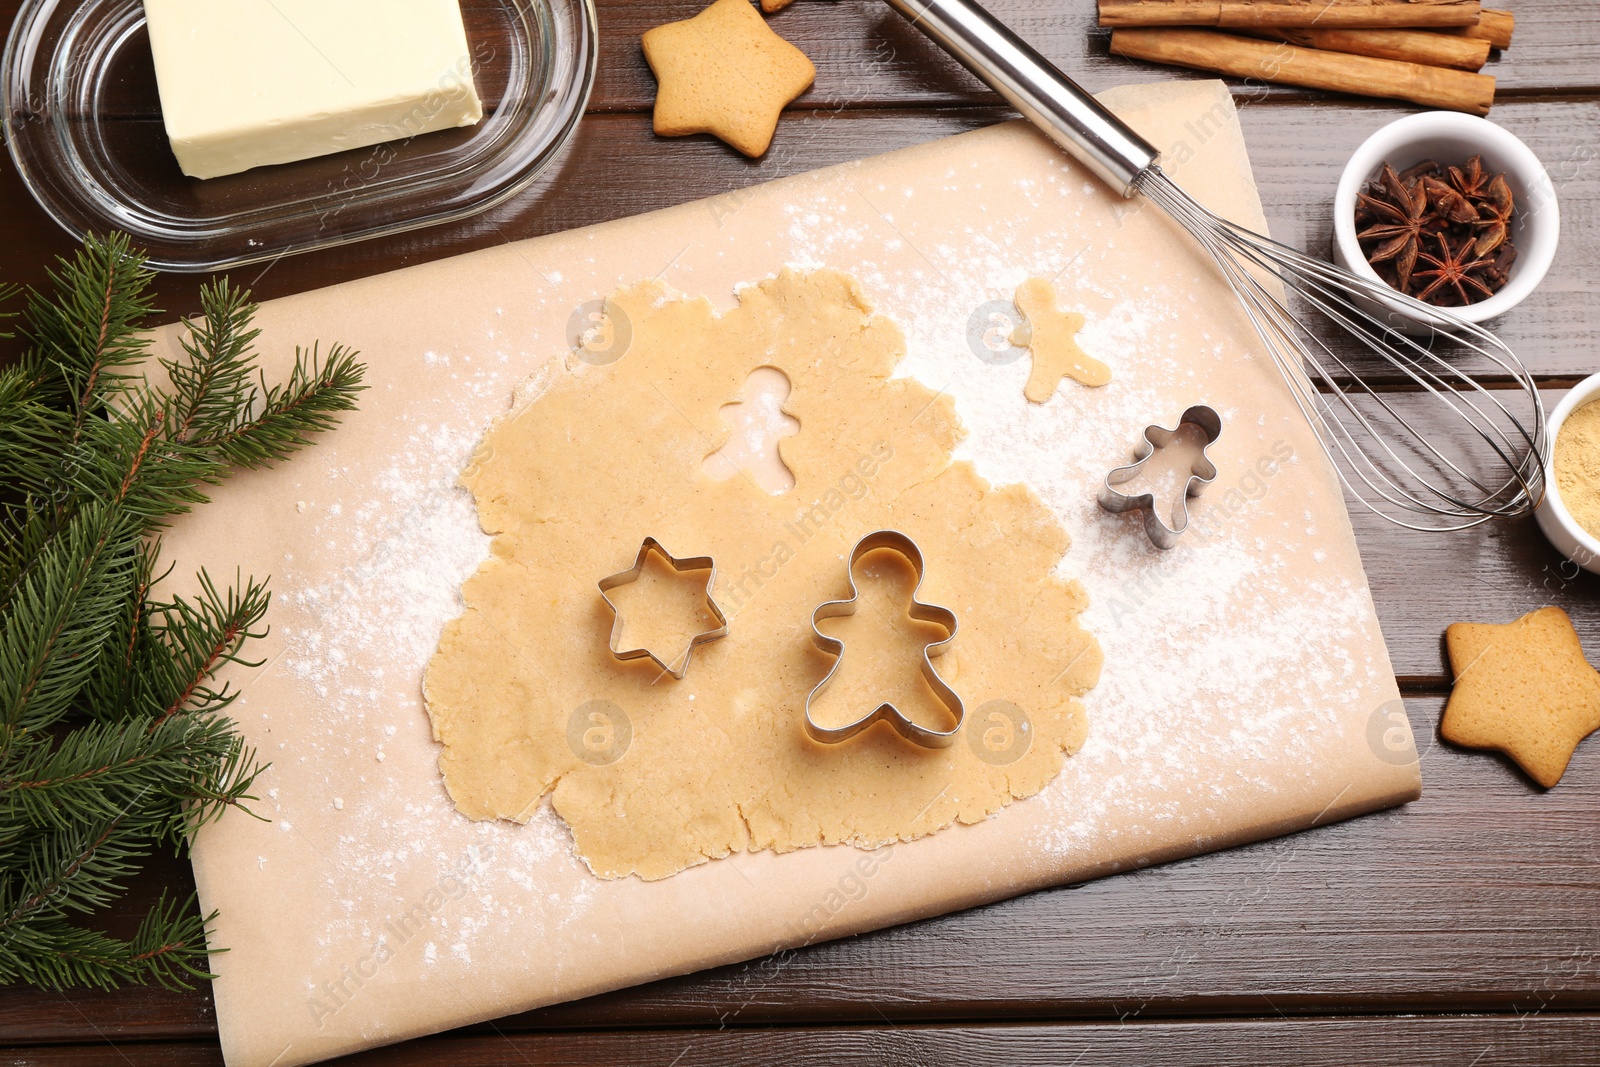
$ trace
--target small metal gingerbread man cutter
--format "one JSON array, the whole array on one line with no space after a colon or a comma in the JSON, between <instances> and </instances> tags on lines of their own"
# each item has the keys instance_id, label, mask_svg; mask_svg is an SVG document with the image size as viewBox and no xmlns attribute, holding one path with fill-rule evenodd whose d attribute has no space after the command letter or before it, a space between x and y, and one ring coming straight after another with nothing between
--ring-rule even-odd
<instances>
[{"instance_id":1,"label":"small metal gingerbread man cutter","mask_svg":"<svg viewBox=\"0 0 1600 1067\"><path fill-rule=\"evenodd\" d=\"M1098 500L1103 509L1115 513L1138 509L1145 512L1144 526L1150 541L1159 549L1171 549L1189 524L1187 498L1199 495L1218 475L1217 467L1207 456L1207 449L1218 440L1221 432L1221 417L1208 405L1194 405L1184 411L1176 428L1170 430L1155 424L1146 427L1133 463L1113 469L1107 476ZM1175 526L1167 525L1151 491L1127 496L1115 488L1134 478L1146 462L1156 451L1172 444L1184 424L1194 425L1205 434L1205 442L1193 464L1182 494L1174 506Z\"/></svg>"}]
</instances>

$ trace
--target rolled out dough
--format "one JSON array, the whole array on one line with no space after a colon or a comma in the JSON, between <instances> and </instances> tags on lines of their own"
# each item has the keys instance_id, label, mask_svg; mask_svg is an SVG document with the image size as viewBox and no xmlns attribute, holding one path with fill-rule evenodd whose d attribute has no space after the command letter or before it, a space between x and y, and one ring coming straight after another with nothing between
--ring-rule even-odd
<instances>
[{"instance_id":1,"label":"rolled out dough","mask_svg":"<svg viewBox=\"0 0 1600 1067\"><path fill-rule=\"evenodd\" d=\"M950 453L962 434L951 401L909 378L890 378L905 346L899 328L867 306L854 280L835 271L785 272L741 291L738 306L719 317L705 298L682 298L649 281L610 296L606 313L631 327L623 358L598 366L576 359L527 391L534 397L493 425L463 476L494 545L490 557L462 587L466 611L446 627L423 685L447 787L460 811L474 818L526 820L548 792L590 868L599 876L659 878L737 850L790 850L830 842L873 847L980 820L1045 786L1087 736L1081 697L1100 675L1100 646L1076 621L1086 602L1080 586L1055 576L1069 539L1050 511L1024 486L991 487ZM968 721L955 745L938 751L915 747L881 725L842 745L818 745L802 730L804 697L832 663L811 641L809 623L815 605L848 594L844 557L861 534L887 526L916 539L928 564L921 599L954 609L961 631L937 667L966 701ZM730 620L729 635L697 649L685 680L665 678L645 660L616 663L606 649L611 619L595 587L598 579L629 566L648 534L679 555L712 555L717 567L713 595ZM763 365L787 374L792 390L784 408L800 428L777 447L796 484L774 496L743 476L714 481L701 468L729 435L717 413ZM894 633L844 632L846 661L869 687L874 665L894 655Z\"/></svg>"}]
</instances>

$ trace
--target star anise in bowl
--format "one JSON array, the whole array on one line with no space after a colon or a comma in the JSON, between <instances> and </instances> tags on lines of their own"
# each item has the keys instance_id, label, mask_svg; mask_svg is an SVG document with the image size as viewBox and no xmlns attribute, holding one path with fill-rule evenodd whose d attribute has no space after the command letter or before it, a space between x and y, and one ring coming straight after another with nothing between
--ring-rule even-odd
<instances>
[{"instance_id":1,"label":"star anise in bowl","mask_svg":"<svg viewBox=\"0 0 1600 1067\"><path fill-rule=\"evenodd\" d=\"M1428 159L1397 173L1388 162L1358 196L1355 214L1358 241L1374 270L1391 287L1436 306L1459 306L1487 299L1506 285L1517 252L1511 238L1516 209L1513 194L1503 175L1486 172L1478 155L1459 166L1445 166Z\"/></svg>"}]
</instances>

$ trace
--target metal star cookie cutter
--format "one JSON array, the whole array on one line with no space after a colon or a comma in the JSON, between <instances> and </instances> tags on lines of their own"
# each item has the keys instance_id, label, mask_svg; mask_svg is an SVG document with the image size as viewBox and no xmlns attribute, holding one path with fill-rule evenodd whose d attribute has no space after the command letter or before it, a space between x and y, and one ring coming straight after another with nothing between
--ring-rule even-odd
<instances>
[{"instance_id":1,"label":"metal star cookie cutter","mask_svg":"<svg viewBox=\"0 0 1600 1067\"><path fill-rule=\"evenodd\" d=\"M1207 450L1220 438L1221 418L1213 408L1203 404L1190 406L1183 413L1176 428L1170 430L1155 424L1146 427L1133 463L1113 469L1107 476L1098 500L1103 509L1115 513L1141 509L1145 512L1145 530L1150 540L1158 549L1172 549L1189 524L1187 500L1200 494L1218 475L1217 468L1207 455ZM1156 451L1171 444L1184 424L1195 425L1204 433L1206 440L1191 468L1191 474L1176 505L1177 525L1169 526L1161 515L1151 491L1127 496L1114 488L1134 478L1141 467Z\"/></svg>"},{"instance_id":2,"label":"metal star cookie cutter","mask_svg":"<svg viewBox=\"0 0 1600 1067\"><path fill-rule=\"evenodd\" d=\"M615 658L624 662L647 657L665 672L680 680L685 676L694 649L700 645L727 636L728 620L711 595L716 575L713 557L706 556L675 558L654 536L647 536L642 542L634 564L630 569L603 578L598 584L602 598L613 613L614 621L607 645ZM705 600L719 626L693 636L674 667L663 661L653 652L644 648L621 650L616 646L622 630L622 612L608 595L611 590L636 581L641 574L647 559L652 550L661 556L676 573L706 569L708 573L705 589Z\"/></svg>"},{"instance_id":3,"label":"metal star cookie cutter","mask_svg":"<svg viewBox=\"0 0 1600 1067\"><path fill-rule=\"evenodd\" d=\"M812 612L813 641L819 649L836 658L825 677L808 693L805 703L805 729L810 738L824 744L838 743L855 736L880 721L886 722L902 737L925 748L949 747L964 722L964 705L959 695L937 674L931 658L943 654L955 639L959 621L951 610L917 600L924 577L924 558L913 539L895 530L877 530L861 538L850 553L846 571L851 595L847 599L824 602ZM832 681L842 660L844 642L823 634L817 626L818 621L855 614L859 595L853 569L862 557L882 547L899 553L912 564L917 577L908 614L918 621L932 622L948 630L947 637L924 646L921 667L923 677L956 721L948 731L931 730L912 721L892 703L886 701L871 712L839 728L823 727L812 718L812 705Z\"/></svg>"}]
</instances>

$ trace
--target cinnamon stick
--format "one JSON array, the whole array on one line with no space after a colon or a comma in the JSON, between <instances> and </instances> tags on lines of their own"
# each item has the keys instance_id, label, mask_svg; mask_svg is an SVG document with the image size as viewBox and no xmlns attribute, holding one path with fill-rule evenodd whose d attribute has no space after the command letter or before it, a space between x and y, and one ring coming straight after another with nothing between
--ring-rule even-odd
<instances>
[{"instance_id":1,"label":"cinnamon stick","mask_svg":"<svg viewBox=\"0 0 1600 1067\"><path fill-rule=\"evenodd\" d=\"M1252 30L1252 34L1311 48L1472 71L1480 70L1488 58L1491 46L1488 40L1421 30L1358 29L1283 29Z\"/></svg>"},{"instance_id":2,"label":"cinnamon stick","mask_svg":"<svg viewBox=\"0 0 1600 1067\"><path fill-rule=\"evenodd\" d=\"M1486 40L1495 48L1504 50L1510 47L1515 21L1514 13L1508 11L1482 8L1480 20L1476 25L1448 28L1445 32L1469 38Z\"/></svg>"},{"instance_id":3,"label":"cinnamon stick","mask_svg":"<svg viewBox=\"0 0 1600 1067\"><path fill-rule=\"evenodd\" d=\"M1200 69L1245 78L1369 96L1401 99L1428 106L1486 115L1493 102L1495 78L1481 74L1365 56L1323 51L1200 29L1182 28L1121 28L1113 31L1110 52L1133 58Z\"/></svg>"},{"instance_id":4,"label":"cinnamon stick","mask_svg":"<svg viewBox=\"0 0 1600 1067\"><path fill-rule=\"evenodd\" d=\"M1098 0L1098 24L1105 27L1142 26L1217 26L1220 20L1221 0Z\"/></svg>"},{"instance_id":5,"label":"cinnamon stick","mask_svg":"<svg viewBox=\"0 0 1600 1067\"><path fill-rule=\"evenodd\" d=\"M1211 26L1225 28L1266 27L1368 28L1469 27L1479 24L1481 9L1478 0L1099 0L1099 19L1101 26Z\"/></svg>"}]
</instances>

